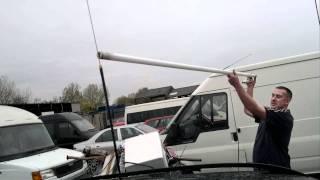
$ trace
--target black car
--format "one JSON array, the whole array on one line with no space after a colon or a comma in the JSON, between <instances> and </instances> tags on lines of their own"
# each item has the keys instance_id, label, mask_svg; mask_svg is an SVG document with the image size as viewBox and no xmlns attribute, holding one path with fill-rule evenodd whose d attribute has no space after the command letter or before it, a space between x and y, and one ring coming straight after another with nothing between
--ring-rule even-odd
<instances>
[{"instance_id":1,"label":"black car","mask_svg":"<svg viewBox=\"0 0 320 180\"><path fill-rule=\"evenodd\" d=\"M56 145L60 147L68 148L72 148L74 144L88 139L98 132L99 130L94 127L90 122L79 115L75 113L70 112L66 112L64 113L57 113L49 115L45 115L38 117L42 120L49 132L51 137Z\"/></svg>"}]
</instances>

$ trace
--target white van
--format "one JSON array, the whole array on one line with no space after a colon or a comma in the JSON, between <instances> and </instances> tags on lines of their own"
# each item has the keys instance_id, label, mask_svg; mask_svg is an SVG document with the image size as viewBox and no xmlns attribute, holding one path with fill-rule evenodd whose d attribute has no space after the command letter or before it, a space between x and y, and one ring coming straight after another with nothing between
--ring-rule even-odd
<instances>
[{"instance_id":1,"label":"white van","mask_svg":"<svg viewBox=\"0 0 320 180\"><path fill-rule=\"evenodd\" d=\"M168 134L164 143L173 147L176 151L178 156L189 158L201 158L203 164L212 163L252 162L252 154L253 146L258 126L253 119L244 114L243 110L243 106L233 87L229 84L225 75L212 74L195 90L190 99L178 112L169 126ZM254 95L258 102L268 105L272 89L277 86L285 86L292 90L293 94L293 98L289 106L294 118L294 124L289 149L289 153L291 157L291 165L292 169L307 173L320 173L320 61L320 53L316 52L297 56L273 60L251 65L236 68L237 71L245 72L249 72L257 75L257 80ZM240 77L242 82L247 77Z\"/></svg>"},{"instance_id":2,"label":"white van","mask_svg":"<svg viewBox=\"0 0 320 180\"><path fill-rule=\"evenodd\" d=\"M0 105L0 180L44 180L48 179L52 180L57 179L73 179L78 178L86 173L87 167L87 163L82 160L66 159L67 155L82 158L84 155L80 152L56 147L53 142L47 130L41 120L35 115L27 111L13 107Z\"/></svg>"}]
</instances>

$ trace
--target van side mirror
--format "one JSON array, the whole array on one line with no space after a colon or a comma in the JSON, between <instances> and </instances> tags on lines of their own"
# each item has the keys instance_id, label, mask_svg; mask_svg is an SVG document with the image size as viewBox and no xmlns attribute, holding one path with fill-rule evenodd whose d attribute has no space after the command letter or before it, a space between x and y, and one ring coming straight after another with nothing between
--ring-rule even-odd
<instances>
[{"instance_id":1,"label":"van side mirror","mask_svg":"<svg viewBox=\"0 0 320 180\"><path fill-rule=\"evenodd\" d=\"M175 123L172 123L167 132L167 135L164 141L165 145L167 146L171 145L175 143L177 138L178 138L179 130L179 129L178 125L174 122Z\"/></svg>"}]
</instances>

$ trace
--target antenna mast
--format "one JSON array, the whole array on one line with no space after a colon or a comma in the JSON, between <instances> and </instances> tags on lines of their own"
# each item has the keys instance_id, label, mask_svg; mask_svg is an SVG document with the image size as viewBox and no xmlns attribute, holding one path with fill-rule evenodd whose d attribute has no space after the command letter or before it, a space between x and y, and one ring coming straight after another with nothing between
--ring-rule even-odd
<instances>
[{"instance_id":1,"label":"antenna mast","mask_svg":"<svg viewBox=\"0 0 320 180\"><path fill-rule=\"evenodd\" d=\"M216 73L223 74L227 75L228 74L233 72L231 71L223 70L212 68L197 66L179 63L170 62L168 61L158 60L154 59L137 57L119 54L115 53L101 52L99 51L97 55L99 59L114 61L124 62L131 63L148 65L172 68L189 70L205 72ZM255 77L256 75L250 73L236 72L239 76Z\"/></svg>"}]
</instances>

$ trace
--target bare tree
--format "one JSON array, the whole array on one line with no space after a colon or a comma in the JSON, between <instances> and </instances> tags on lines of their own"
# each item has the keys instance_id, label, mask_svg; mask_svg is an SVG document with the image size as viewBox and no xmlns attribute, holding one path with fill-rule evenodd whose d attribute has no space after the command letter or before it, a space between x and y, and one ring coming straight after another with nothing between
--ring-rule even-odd
<instances>
[{"instance_id":1,"label":"bare tree","mask_svg":"<svg viewBox=\"0 0 320 180\"><path fill-rule=\"evenodd\" d=\"M18 89L17 89L15 93L15 96L13 96L12 101L12 103L17 104L21 104L30 102L31 95L31 91L30 89L26 89L26 90L22 92Z\"/></svg>"},{"instance_id":2,"label":"bare tree","mask_svg":"<svg viewBox=\"0 0 320 180\"><path fill-rule=\"evenodd\" d=\"M80 90L80 85L76 83L73 82L69 84L63 89L62 99L61 97L62 102L75 103L80 103L80 102L82 98L82 94Z\"/></svg>"},{"instance_id":3,"label":"bare tree","mask_svg":"<svg viewBox=\"0 0 320 180\"><path fill-rule=\"evenodd\" d=\"M0 76L0 103L3 104L22 103L26 103L30 101L31 95L31 90L29 89L24 90L26 91L22 91L16 88L15 84L13 81L9 80L7 76Z\"/></svg>"},{"instance_id":4,"label":"bare tree","mask_svg":"<svg viewBox=\"0 0 320 180\"><path fill-rule=\"evenodd\" d=\"M146 87L145 87L138 89L139 90L135 93L131 93L127 95L129 96L121 96L116 99L114 103L120 105L118 104L123 104L127 106L130 105L134 105L135 103L135 98L137 94L142 93L147 90L149 89Z\"/></svg>"},{"instance_id":5,"label":"bare tree","mask_svg":"<svg viewBox=\"0 0 320 180\"><path fill-rule=\"evenodd\" d=\"M129 105L133 105L136 103L134 102L135 96L137 94L133 93L131 93L127 96L122 96L118 97L115 101L115 104L119 104L118 105L122 104L127 106Z\"/></svg>"},{"instance_id":6,"label":"bare tree","mask_svg":"<svg viewBox=\"0 0 320 180\"><path fill-rule=\"evenodd\" d=\"M14 82L10 81L6 76L1 76L0 79L0 103L3 104L10 104L11 102L11 100L15 93L15 86Z\"/></svg>"},{"instance_id":7,"label":"bare tree","mask_svg":"<svg viewBox=\"0 0 320 180\"><path fill-rule=\"evenodd\" d=\"M89 84L83 91L83 97L81 102L81 106L82 110L86 112L95 111L97 108L98 107L103 105L104 101L104 93L102 87L95 84Z\"/></svg>"}]
</instances>

